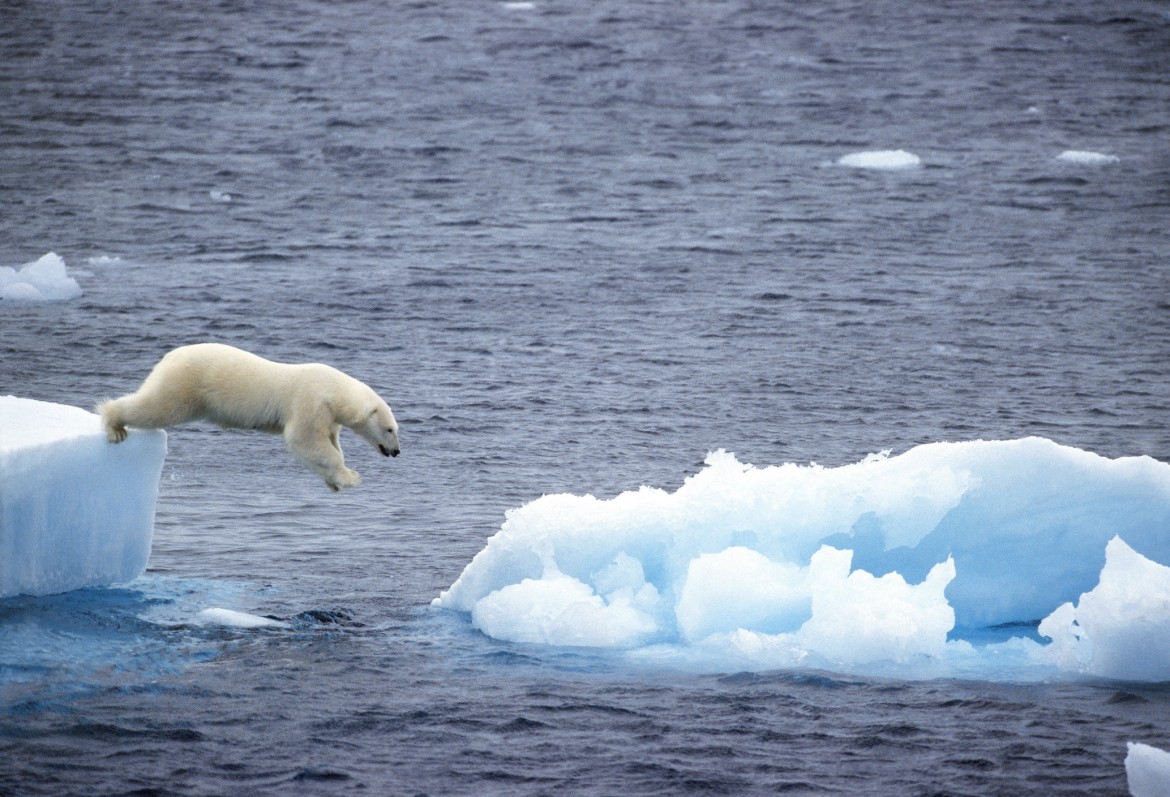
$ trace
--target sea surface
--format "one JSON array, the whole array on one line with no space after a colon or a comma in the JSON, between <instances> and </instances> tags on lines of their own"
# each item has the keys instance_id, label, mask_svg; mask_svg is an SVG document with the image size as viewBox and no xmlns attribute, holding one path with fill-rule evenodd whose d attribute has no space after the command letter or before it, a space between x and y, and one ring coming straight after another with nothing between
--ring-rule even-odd
<instances>
[{"instance_id":1,"label":"sea surface","mask_svg":"<svg viewBox=\"0 0 1170 797\"><path fill-rule=\"evenodd\" d=\"M829 672L691 673L635 666L599 652L493 642L463 615L431 607L513 508L551 492L612 496L644 484L674 490L720 447L757 466L790 462L838 465L927 442L1041 436L1108 456L1170 457L1170 12L1165 2L894 2L890 0L462 3L283 0L62 2L0 5L0 265L17 267L54 251L85 292L67 303L0 304L0 393L87 406L132 390L171 346L219 340L283 361L326 361L370 383L395 407L404 453L386 461L346 431L341 441L363 484L336 496L269 437L198 424L170 431L148 573L124 587L0 601L0 625L15 644L0 650L0 795L587 794L1125 795L1125 741L1170 747L1170 687L1080 680L1028 684L848 677ZM901 149L919 156L920 166L886 172L837 164L849 153ZM285 619L289 627L252 630L195 623L212 606ZM1113 156L1100 164L1058 159L1068 149Z\"/></svg>"}]
</instances>

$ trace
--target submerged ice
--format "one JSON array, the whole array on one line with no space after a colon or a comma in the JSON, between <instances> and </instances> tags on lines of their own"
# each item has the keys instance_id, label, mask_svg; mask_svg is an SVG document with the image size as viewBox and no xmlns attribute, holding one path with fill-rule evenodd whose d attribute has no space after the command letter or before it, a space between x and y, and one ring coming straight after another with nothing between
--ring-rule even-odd
<instances>
[{"instance_id":1,"label":"submerged ice","mask_svg":"<svg viewBox=\"0 0 1170 797\"><path fill-rule=\"evenodd\" d=\"M1147 457L1110 459L1038 438L1011 441L931 444L837 468L789 464L758 469L719 451L675 493L644 487L607 500L564 494L546 496L507 513L505 524L434 604L469 613L474 625L489 636L515 642L625 649L630 655L714 670L811 666L853 670L922 670L988 675L1006 667L1145 680L1170 680L1170 489L1170 466Z\"/></svg>"},{"instance_id":2,"label":"submerged ice","mask_svg":"<svg viewBox=\"0 0 1170 797\"><path fill-rule=\"evenodd\" d=\"M142 573L149 557L159 478L166 450L165 432L135 432L120 446L109 445L98 416L80 408L9 396L0 396L0 596L50 594L84 587L128 582Z\"/></svg>"}]
</instances>

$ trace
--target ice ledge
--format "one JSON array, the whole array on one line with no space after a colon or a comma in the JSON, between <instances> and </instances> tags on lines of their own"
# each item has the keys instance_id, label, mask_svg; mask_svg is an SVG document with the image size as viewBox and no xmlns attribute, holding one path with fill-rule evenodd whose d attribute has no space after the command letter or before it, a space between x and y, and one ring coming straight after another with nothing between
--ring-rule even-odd
<instances>
[{"instance_id":1,"label":"ice ledge","mask_svg":"<svg viewBox=\"0 0 1170 797\"><path fill-rule=\"evenodd\" d=\"M127 582L142 574L149 558L160 473L166 452L166 433L161 431L134 431L125 442L115 445L107 441L98 416L80 408L10 396L0 396L0 596L53 594L79 588Z\"/></svg>"}]
</instances>

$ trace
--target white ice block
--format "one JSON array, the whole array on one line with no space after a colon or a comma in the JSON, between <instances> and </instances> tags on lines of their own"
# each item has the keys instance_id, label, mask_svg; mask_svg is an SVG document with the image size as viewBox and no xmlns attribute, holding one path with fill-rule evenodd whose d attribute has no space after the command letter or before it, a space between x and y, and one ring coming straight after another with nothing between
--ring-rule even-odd
<instances>
[{"instance_id":1,"label":"white ice block","mask_svg":"<svg viewBox=\"0 0 1170 797\"><path fill-rule=\"evenodd\" d=\"M166 452L166 432L134 430L123 444L108 443L98 415L79 408L11 396L0 396L0 596L53 594L79 588L129 582L144 572L150 553L159 479Z\"/></svg>"},{"instance_id":2,"label":"white ice block","mask_svg":"<svg viewBox=\"0 0 1170 797\"><path fill-rule=\"evenodd\" d=\"M1128 786L1132 797L1170 797L1170 753L1146 744L1130 742L1127 746L1128 752L1125 762Z\"/></svg>"}]
</instances>

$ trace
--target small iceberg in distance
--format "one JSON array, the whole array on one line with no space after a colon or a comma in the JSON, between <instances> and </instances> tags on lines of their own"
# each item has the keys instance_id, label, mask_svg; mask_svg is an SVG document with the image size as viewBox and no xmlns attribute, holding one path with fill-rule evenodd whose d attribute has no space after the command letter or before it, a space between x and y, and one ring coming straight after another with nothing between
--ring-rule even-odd
<instances>
[{"instance_id":1,"label":"small iceberg in distance","mask_svg":"<svg viewBox=\"0 0 1170 797\"><path fill-rule=\"evenodd\" d=\"M35 261L25 264L19 269L0 265L0 302L18 302L22 303L66 301L80 297L83 291L77 281L68 275L64 259L51 251Z\"/></svg>"},{"instance_id":2,"label":"small iceberg in distance","mask_svg":"<svg viewBox=\"0 0 1170 797\"><path fill-rule=\"evenodd\" d=\"M1100 165L1116 163L1120 161L1118 157L1113 155L1091 151L1071 150L1066 150L1057 156L1057 160L1070 163L1089 165Z\"/></svg>"},{"instance_id":3,"label":"small iceberg in distance","mask_svg":"<svg viewBox=\"0 0 1170 797\"><path fill-rule=\"evenodd\" d=\"M853 153L843 156L837 161L838 165L855 168L882 170L898 170L915 168L921 165L921 159L915 154L900 149L896 150L868 151Z\"/></svg>"}]
</instances>

